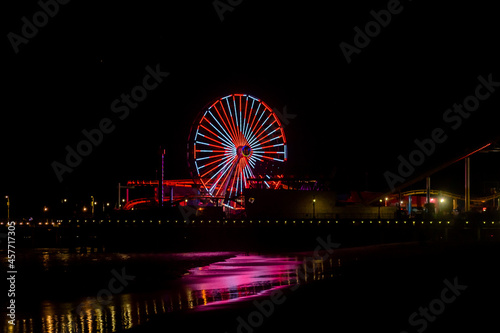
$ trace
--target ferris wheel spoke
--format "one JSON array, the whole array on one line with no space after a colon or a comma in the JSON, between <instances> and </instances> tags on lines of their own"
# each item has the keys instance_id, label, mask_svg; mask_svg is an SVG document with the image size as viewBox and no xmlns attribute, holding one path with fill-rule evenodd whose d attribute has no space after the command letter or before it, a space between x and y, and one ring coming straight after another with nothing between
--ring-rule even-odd
<instances>
[{"instance_id":1,"label":"ferris wheel spoke","mask_svg":"<svg viewBox=\"0 0 500 333\"><path fill-rule=\"evenodd\" d=\"M218 148L229 149L232 147L226 143L213 138L207 135L203 135L203 137L212 141L222 146L218 146L220 147ZM195 143L202 143L201 141L197 140L196 139ZM212 143L212 146L216 146L218 145L213 145Z\"/></svg>"},{"instance_id":2,"label":"ferris wheel spoke","mask_svg":"<svg viewBox=\"0 0 500 333\"><path fill-rule=\"evenodd\" d=\"M202 175L201 176L202 178L216 169L220 167L221 168L219 171L219 172L224 169L224 166L229 163L230 163L233 157L229 157L231 156L228 157L224 159L218 164L211 169L206 172ZM209 179L211 179L215 176L213 176Z\"/></svg>"},{"instance_id":3,"label":"ferris wheel spoke","mask_svg":"<svg viewBox=\"0 0 500 333\"><path fill-rule=\"evenodd\" d=\"M239 112L237 107L236 104L236 99L234 95L233 95L232 99L233 103L235 118L235 122L238 133L241 132L241 126L239 126L239 122L238 115Z\"/></svg>"},{"instance_id":4,"label":"ferris wheel spoke","mask_svg":"<svg viewBox=\"0 0 500 333\"><path fill-rule=\"evenodd\" d=\"M230 123L230 125L234 134L233 135L233 139L232 141L234 145L238 145L237 144L239 137L239 131L235 123L235 119L230 108L229 103L225 103L227 104L229 108L228 110L229 112L228 123ZM226 116L227 118L227 115Z\"/></svg>"},{"instance_id":5,"label":"ferris wheel spoke","mask_svg":"<svg viewBox=\"0 0 500 333\"><path fill-rule=\"evenodd\" d=\"M216 137L220 137L219 136L205 126L206 125L200 124L200 127L204 129L211 134ZM226 144L230 145L227 143L226 143Z\"/></svg>"},{"instance_id":6,"label":"ferris wheel spoke","mask_svg":"<svg viewBox=\"0 0 500 333\"><path fill-rule=\"evenodd\" d=\"M285 145L282 143L278 144L265 146L262 146L258 149L264 149L278 147Z\"/></svg>"},{"instance_id":7,"label":"ferris wheel spoke","mask_svg":"<svg viewBox=\"0 0 500 333\"><path fill-rule=\"evenodd\" d=\"M220 107L224 112L222 112L224 115L227 121L227 123L221 115L221 113L215 104L214 105L215 111L216 109L217 114L224 125L224 128L228 131L230 140L232 142L234 142L235 134L229 122L229 120L226 113L225 114L225 110L221 101L219 101Z\"/></svg>"},{"instance_id":8,"label":"ferris wheel spoke","mask_svg":"<svg viewBox=\"0 0 500 333\"><path fill-rule=\"evenodd\" d=\"M223 188L224 189L224 193L227 189L227 185L225 184L229 181L230 181L229 177L232 177L233 171L237 164L237 158L235 158L228 164L226 169L224 173L221 173L217 180L217 182L213 184L215 185L223 178L223 182L220 182L221 185L216 192L218 196L220 192Z\"/></svg>"},{"instance_id":9,"label":"ferris wheel spoke","mask_svg":"<svg viewBox=\"0 0 500 333\"><path fill-rule=\"evenodd\" d=\"M271 141L276 140L282 137L278 134L279 135L276 135L267 140L257 143L259 147L260 145L261 147L261 145ZM271 135L279 129L277 127L276 129L269 133L268 134L266 137Z\"/></svg>"},{"instance_id":10,"label":"ferris wheel spoke","mask_svg":"<svg viewBox=\"0 0 500 333\"><path fill-rule=\"evenodd\" d=\"M260 155L261 158L266 158L264 159L279 161L283 162L285 160L280 159L267 156L263 155ZM255 153L254 154L255 156Z\"/></svg>"},{"instance_id":11,"label":"ferris wheel spoke","mask_svg":"<svg viewBox=\"0 0 500 333\"><path fill-rule=\"evenodd\" d=\"M219 138L226 143L226 144L230 146L232 141L230 137L226 137L213 123L206 120L210 125L211 127L217 131L220 135L216 135L215 133L211 132L214 135Z\"/></svg>"},{"instance_id":12,"label":"ferris wheel spoke","mask_svg":"<svg viewBox=\"0 0 500 333\"><path fill-rule=\"evenodd\" d=\"M257 137L250 143L255 149L263 146L264 144L274 140L277 140L281 137L277 134L274 134L273 132L265 134L264 136L261 135L265 133L263 133ZM268 138L269 136L269 139L264 141L264 139Z\"/></svg>"},{"instance_id":13,"label":"ferris wheel spoke","mask_svg":"<svg viewBox=\"0 0 500 333\"><path fill-rule=\"evenodd\" d=\"M252 112L254 106L255 100L255 98L254 98L250 96L250 98L252 98L252 102L250 107L249 114L247 122L247 125L244 133L245 137L248 137L250 128L251 128L251 124ZM255 120L255 116L254 114L254 118ZM252 123L253 125L253 120Z\"/></svg>"},{"instance_id":14,"label":"ferris wheel spoke","mask_svg":"<svg viewBox=\"0 0 500 333\"><path fill-rule=\"evenodd\" d=\"M270 119L272 115L269 115L266 119L261 126L261 128L255 135L255 140L258 140L260 137L261 136L266 133L269 128L270 127L276 122L274 121L272 122L264 128L264 126L269 119Z\"/></svg>"},{"instance_id":15,"label":"ferris wheel spoke","mask_svg":"<svg viewBox=\"0 0 500 333\"><path fill-rule=\"evenodd\" d=\"M232 112L231 107L228 100L229 98L229 96L228 95L225 99L229 114L230 118L230 119L234 133L234 140L235 144L237 139L238 139L238 131L237 126L235 122L235 118L233 116Z\"/></svg>"},{"instance_id":16,"label":"ferris wheel spoke","mask_svg":"<svg viewBox=\"0 0 500 333\"><path fill-rule=\"evenodd\" d=\"M226 143L230 144L232 141L232 136L229 134L224 126L222 126L215 116L210 112L209 113L213 120L215 120L215 121L219 127L218 129L211 121L210 123L214 129L216 129L218 133L219 133L223 136L226 141ZM224 132L223 134L221 131L221 130ZM220 131L219 129L220 127Z\"/></svg>"},{"instance_id":17,"label":"ferris wheel spoke","mask_svg":"<svg viewBox=\"0 0 500 333\"><path fill-rule=\"evenodd\" d=\"M210 192L214 194L215 196L219 196L224 187L225 181L229 175L229 173L227 172L231 165L228 166L228 167L224 169L224 172L217 172L218 176L210 188ZM225 179L221 181L221 179Z\"/></svg>"},{"instance_id":18,"label":"ferris wheel spoke","mask_svg":"<svg viewBox=\"0 0 500 333\"><path fill-rule=\"evenodd\" d=\"M221 146L210 143L200 141L196 141L197 144L205 145L207 146L219 148L225 149L226 147Z\"/></svg>"},{"instance_id":19,"label":"ferris wheel spoke","mask_svg":"<svg viewBox=\"0 0 500 333\"><path fill-rule=\"evenodd\" d=\"M242 132L244 137L247 138L246 132L247 124L247 117L248 101L248 97L249 96L245 95L245 103L244 112L242 128Z\"/></svg>"},{"instance_id":20,"label":"ferris wheel spoke","mask_svg":"<svg viewBox=\"0 0 500 333\"><path fill-rule=\"evenodd\" d=\"M264 112L261 112L259 119L258 121L257 118L258 114L259 116L259 111L261 104L259 103L255 112L254 117L249 127L249 131L248 135L251 136L253 135L255 127L258 123Z\"/></svg>"},{"instance_id":21,"label":"ferris wheel spoke","mask_svg":"<svg viewBox=\"0 0 500 333\"><path fill-rule=\"evenodd\" d=\"M215 159L214 161L204 164L201 164L203 165L198 168L200 169L205 168L218 162L219 161L220 161L219 159ZM220 154L222 155L217 155L206 157L204 158L206 159L211 158L215 158L217 156L224 156L224 154ZM199 158L198 160L200 160Z\"/></svg>"},{"instance_id":22,"label":"ferris wheel spoke","mask_svg":"<svg viewBox=\"0 0 500 333\"><path fill-rule=\"evenodd\" d=\"M260 135L259 133L264 133L270 126L267 126L264 130L263 128L264 126L271 117L272 115L272 113L270 113L267 117L259 126L260 129L256 129L258 130L252 132L252 140L250 141L254 141L258 139ZM259 119L259 123L262 116L264 114L263 112L260 118ZM274 122L270 124L271 125L274 123Z\"/></svg>"}]
</instances>

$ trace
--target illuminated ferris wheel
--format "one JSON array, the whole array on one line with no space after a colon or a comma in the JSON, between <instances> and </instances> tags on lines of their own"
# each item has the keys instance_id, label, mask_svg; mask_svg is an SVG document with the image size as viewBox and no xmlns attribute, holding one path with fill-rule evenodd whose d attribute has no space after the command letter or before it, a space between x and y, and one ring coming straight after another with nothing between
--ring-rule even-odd
<instances>
[{"instance_id":1,"label":"illuminated ferris wheel","mask_svg":"<svg viewBox=\"0 0 500 333\"><path fill-rule=\"evenodd\" d=\"M245 94L231 94L215 101L205 110L200 113L193 125L190 132L188 144L188 161L193 177L203 193L213 198L230 200L241 195L244 189L250 186L250 179L260 179L268 187L276 186L276 177L280 177L280 170L283 164L287 159L287 146L284 131L279 118L267 104L258 98Z\"/></svg>"}]
</instances>

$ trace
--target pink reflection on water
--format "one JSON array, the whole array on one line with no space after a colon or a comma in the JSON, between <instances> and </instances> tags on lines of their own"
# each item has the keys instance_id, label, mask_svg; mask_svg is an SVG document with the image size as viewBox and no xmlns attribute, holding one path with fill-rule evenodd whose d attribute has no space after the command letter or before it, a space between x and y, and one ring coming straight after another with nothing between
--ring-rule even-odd
<instances>
[{"instance_id":1,"label":"pink reflection on water","mask_svg":"<svg viewBox=\"0 0 500 333\"><path fill-rule=\"evenodd\" d=\"M271 289L281 286L290 285L297 282L296 271L299 266L302 262L294 258L263 255L239 255L221 262L214 263L207 266L190 269L188 274L182 277L180 281L187 293L191 294L197 305L205 305L215 302L223 302L229 300L257 295Z\"/></svg>"}]
</instances>

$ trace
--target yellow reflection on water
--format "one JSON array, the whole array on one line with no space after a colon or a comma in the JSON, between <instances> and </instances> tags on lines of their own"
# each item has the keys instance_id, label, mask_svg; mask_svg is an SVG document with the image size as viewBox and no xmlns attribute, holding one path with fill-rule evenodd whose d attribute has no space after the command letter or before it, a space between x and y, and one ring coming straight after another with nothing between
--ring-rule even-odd
<instances>
[{"instance_id":1,"label":"yellow reflection on water","mask_svg":"<svg viewBox=\"0 0 500 333\"><path fill-rule=\"evenodd\" d=\"M207 300L206 291L204 288L201 292L203 301L203 305L206 305L207 304Z\"/></svg>"}]
</instances>

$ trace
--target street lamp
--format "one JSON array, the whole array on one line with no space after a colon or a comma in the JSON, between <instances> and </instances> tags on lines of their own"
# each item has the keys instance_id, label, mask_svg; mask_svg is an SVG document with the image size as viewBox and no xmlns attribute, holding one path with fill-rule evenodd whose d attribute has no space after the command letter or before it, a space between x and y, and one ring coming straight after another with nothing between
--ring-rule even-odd
<instances>
[{"instance_id":1,"label":"street lamp","mask_svg":"<svg viewBox=\"0 0 500 333\"><path fill-rule=\"evenodd\" d=\"M383 200L381 199L379 199L378 212L378 219L382 218L381 217L381 213L380 211Z\"/></svg>"},{"instance_id":2,"label":"street lamp","mask_svg":"<svg viewBox=\"0 0 500 333\"><path fill-rule=\"evenodd\" d=\"M315 219L315 205L316 201L315 196L313 196L313 219Z\"/></svg>"},{"instance_id":3,"label":"street lamp","mask_svg":"<svg viewBox=\"0 0 500 333\"><path fill-rule=\"evenodd\" d=\"M10 199L8 195L5 196L5 197L7 200L7 222L10 222Z\"/></svg>"}]
</instances>

